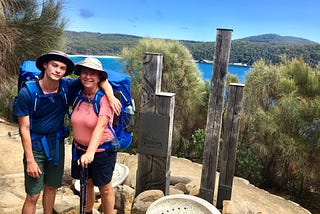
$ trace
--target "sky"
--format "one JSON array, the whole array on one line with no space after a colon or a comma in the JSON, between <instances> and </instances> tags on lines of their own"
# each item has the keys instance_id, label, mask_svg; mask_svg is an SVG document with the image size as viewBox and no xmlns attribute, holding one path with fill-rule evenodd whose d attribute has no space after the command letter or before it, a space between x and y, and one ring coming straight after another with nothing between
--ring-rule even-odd
<instances>
[{"instance_id":1,"label":"sky","mask_svg":"<svg viewBox=\"0 0 320 214\"><path fill-rule=\"evenodd\" d=\"M292 36L306 39L320 43L320 0L64 0L64 8L63 15L67 20L66 30L81 32L115 33L154 38L181 40L206 41L215 41L217 29L232 29L232 39L239 39L251 36L266 34L277 34L283 36Z\"/></svg>"}]
</instances>

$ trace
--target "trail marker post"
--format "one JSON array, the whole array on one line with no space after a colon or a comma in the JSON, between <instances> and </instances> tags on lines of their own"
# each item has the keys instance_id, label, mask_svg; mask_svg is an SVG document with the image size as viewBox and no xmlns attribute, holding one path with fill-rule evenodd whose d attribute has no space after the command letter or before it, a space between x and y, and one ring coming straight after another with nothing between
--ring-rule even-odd
<instances>
[{"instance_id":1,"label":"trail marker post","mask_svg":"<svg viewBox=\"0 0 320 214\"><path fill-rule=\"evenodd\" d=\"M224 127L223 139L224 141L222 152L219 165L220 172L219 179L219 184L217 198L217 203L216 207L219 209L223 209L223 200L230 200L231 198L233 180L235 169L237 144L240 124L240 118L241 114L244 84L232 83L229 86L228 99L227 106L226 119Z\"/></svg>"},{"instance_id":2,"label":"trail marker post","mask_svg":"<svg viewBox=\"0 0 320 214\"><path fill-rule=\"evenodd\" d=\"M163 58L162 54L152 53L144 53L143 63L144 71L143 70L142 88L141 111L139 114L138 147L138 165L136 177L136 195L146 190L157 189L162 190L165 195L169 195L170 175L170 163L172 144L173 120L174 113L175 95L174 93L169 93L161 92L162 62Z\"/></svg>"},{"instance_id":3,"label":"trail marker post","mask_svg":"<svg viewBox=\"0 0 320 214\"><path fill-rule=\"evenodd\" d=\"M222 116L224 104L224 96L227 72L229 60L231 44L231 38L232 30L228 29L217 29L217 32L215 45L214 62L210 91L205 137L205 143L204 148L202 170L199 197L213 204L213 201L215 185L217 167L220 136L221 130Z\"/></svg>"}]
</instances>

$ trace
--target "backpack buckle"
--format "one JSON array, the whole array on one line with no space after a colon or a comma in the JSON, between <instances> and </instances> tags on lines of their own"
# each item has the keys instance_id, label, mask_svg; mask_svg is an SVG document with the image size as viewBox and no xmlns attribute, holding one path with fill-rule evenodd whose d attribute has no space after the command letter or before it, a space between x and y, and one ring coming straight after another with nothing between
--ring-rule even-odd
<instances>
[{"instance_id":1,"label":"backpack buckle","mask_svg":"<svg viewBox=\"0 0 320 214\"><path fill-rule=\"evenodd\" d=\"M120 145L117 139L115 138L113 138L110 143L110 151L113 152L118 152L120 149Z\"/></svg>"}]
</instances>

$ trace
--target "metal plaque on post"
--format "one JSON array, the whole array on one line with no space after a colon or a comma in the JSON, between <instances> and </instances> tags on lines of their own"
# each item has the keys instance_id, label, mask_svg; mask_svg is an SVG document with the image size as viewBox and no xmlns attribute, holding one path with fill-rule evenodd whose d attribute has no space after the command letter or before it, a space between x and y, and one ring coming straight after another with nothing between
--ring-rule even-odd
<instances>
[{"instance_id":1,"label":"metal plaque on post","mask_svg":"<svg viewBox=\"0 0 320 214\"><path fill-rule=\"evenodd\" d=\"M170 121L170 117L162 115L150 113L144 113L140 112L139 118L138 143L138 152L151 155L163 157L167 156L169 129L168 129Z\"/></svg>"}]
</instances>

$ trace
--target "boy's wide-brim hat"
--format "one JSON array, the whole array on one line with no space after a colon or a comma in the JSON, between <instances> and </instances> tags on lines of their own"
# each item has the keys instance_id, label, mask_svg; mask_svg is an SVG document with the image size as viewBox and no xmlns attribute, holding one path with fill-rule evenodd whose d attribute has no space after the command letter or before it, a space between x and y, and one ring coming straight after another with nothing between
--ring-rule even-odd
<instances>
[{"instance_id":1,"label":"boy's wide-brim hat","mask_svg":"<svg viewBox=\"0 0 320 214\"><path fill-rule=\"evenodd\" d=\"M66 76L73 72L74 68L74 64L72 60L68 58L67 54L61 51L53 50L49 52L40 56L36 61L36 64L37 68L43 72L44 70L43 64L51 60L53 60L61 62L65 64L66 64L67 67L66 72L64 76Z\"/></svg>"},{"instance_id":2,"label":"boy's wide-brim hat","mask_svg":"<svg viewBox=\"0 0 320 214\"><path fill-rule=\"evenodd\" d=\"M82 67L84 67L92 69L97 71L101 74L103 78L107 79L108 77L107 71L104 70L102 66L102 63L98 59L91 57L87 57L86 59L76 64L75 67L74 74L79 75L81 75L80 74Z\"/></svg>"}]
</instances>

